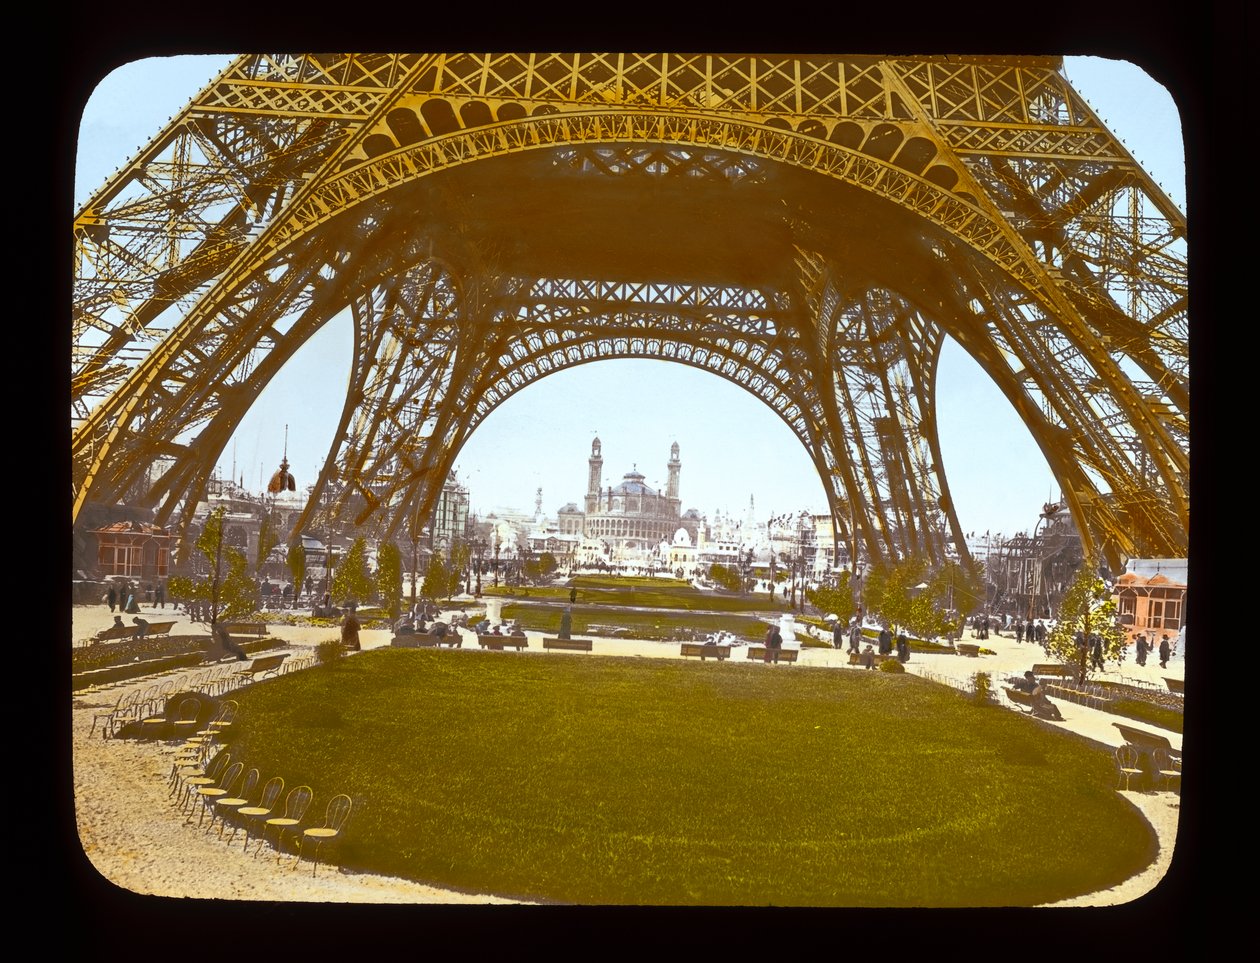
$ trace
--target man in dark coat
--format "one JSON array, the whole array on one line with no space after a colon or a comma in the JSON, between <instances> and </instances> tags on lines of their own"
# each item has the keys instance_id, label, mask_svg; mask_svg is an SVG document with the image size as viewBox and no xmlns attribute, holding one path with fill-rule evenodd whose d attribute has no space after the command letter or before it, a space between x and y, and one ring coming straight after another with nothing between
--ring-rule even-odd
<instances>
[{"instance_id":1,"label":"man in dark coat","mask_svg":"<svg viewBox=\"0 0 1260 963\"><path fill-rule=\"evenodd\" d=\"M1167 664L1170 657L1171 651L1168 634L1164 634L1161 639L1159 650L1160 664L1161 668L1167 668Z\"/></svg>"},{"instance_id":2,"label":"man in dark coat","mask_svg":"<svg viewBox=\"0 0 1260 963\"><path fill-rule=\"evenodd\" d=\"M1149 645L1144 634L1139 633L1135 641L1136 651L1136 656L1135 660L1138 665L1145 666L1149 649Z\"/></svg>"},{"instance_id":3,"label":"man in dark coat","mask_svg":"<svg viewBox=\"0 0 1260 963\"><path fill-rule=\"evenodd\" d=\"M113 585L111 584L106 594L106 600L111 612L114 612L117 601L117 592Z\"/></svg>"},{"instance_id":4,"label":"man in dark coat","mask_svg":"<svg viewBox=\"0 0 1260 963\"><path fill-rule=\"evenodd\" d=\"M355 603L348 603L346 614L343 619L341 630L341 641L343 646L352 651L361 651L359 636L360 624L355 609Z\"/></svg>"},{"instance_id":5,"label":"man in dark coat","mask_svg":"<svg viewBox=\"0 0 1260 963\"><path fill-rule=\"evenodd\" d=\"M878 638L879 645L878 652L879 655L886 655L891 654L893 636L887 625L881 629Z\"/></svg>"},{"instance_id":6,"label":"man in dark coat","mask_svg":"<svg viewBox=\"0 0 1260 963\"><path fill-rule=\"evenodd\" d=\"M567 606L563 612L561 617L558 638L563 640L567 640L571 638L571 614L570 610Z\"/></svg>"},{"instance_id":7,"label":"man in dark coat","mask_svg":"<svg viewBox=\"0 0 1260 963\"><path fill-rule=\"evenodd\" d=\"M782 637L777 625L771 624L766 634L765 641L765 661L768 663L772 661L777 663L779 659L779 654L782 644Z\"/></svg>"}]
</instances>

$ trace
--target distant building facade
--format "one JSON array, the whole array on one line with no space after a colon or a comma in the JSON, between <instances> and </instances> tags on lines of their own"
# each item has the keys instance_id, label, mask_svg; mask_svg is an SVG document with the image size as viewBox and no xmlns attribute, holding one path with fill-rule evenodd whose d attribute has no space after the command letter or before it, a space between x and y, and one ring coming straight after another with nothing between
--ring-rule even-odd
<instances>
[{"instance_id":1,"label":"distant building facade","mask_svg":"<svg viewBox=\"0 0 1260 963\"><path fill-rule=\"evenodd\" d=\"M1113 595L1117 603L1119 618L1130 637L1140 632L1153 633L1156 639L1164 633L1174 637L1185 628L1187 601L1187 559L1130 559L1125 572L1114 582Z\"/></svg>"},{"instance_id":2,"label":"distant building facade","mask_svg":"<svg viewBox=\"0 0 1260 963\"><path fill-rule=\"evenodd\" d=\"M588 465L587 488L582 512L573 502L566 505L557 513L557 528L562 533L582 536L587 543L599 541L610 558L623 559L649 555L675 543L676 532L685 530L691 544L695 546L702 519L695 510L682 513L680 494L681 461L677 442L672 444L667 465L667 483L664 493L646 484L644 475L634 469L625 473L619 485L602 487L603 458L601 440L597 438L593 441Z\"/></svg>"}]
</instances>

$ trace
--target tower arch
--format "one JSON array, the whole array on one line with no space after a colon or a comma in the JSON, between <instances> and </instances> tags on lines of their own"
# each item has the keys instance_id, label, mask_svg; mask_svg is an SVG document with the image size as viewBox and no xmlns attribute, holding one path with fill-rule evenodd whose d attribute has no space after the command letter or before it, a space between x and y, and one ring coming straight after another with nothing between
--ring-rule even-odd
<instances>
[{"instance_id":1,"label":"tower arch","mask_svg":"<svg viewBox=\"0 0 1260 963\"><path fill-rule=\"evenodd\" d=\"M361 524L390 527L391 506L432 498L480 412L549 371L606 357L658 357L705 368L756 393L792 427L824 475L834 512L849 515L871 555L939 554L961 541L940 464L930 397L941 337L954 337L999 384L1047 454L1087 542L1112 555L1183 553L1188 536L1188 415L1185 220L1091 113L1048 58L748 58L600 55L513 60L515 55L241 57L76 217L74 504L119 497L157 449L173 460L149 497L163 518L188 512L237 419L284 361L339 309L355 313L356 358L341 426L317 487L337 487L334 510ZM145 255L144 213L126 203L156 159L204 144L209 130L233 146L235 162L189 172L187 220L192 241L164 261ZM728 212L719 231L700 228L714 211ZM578 219L568 197L596 214Z\"/></svg>"}]
</instances>

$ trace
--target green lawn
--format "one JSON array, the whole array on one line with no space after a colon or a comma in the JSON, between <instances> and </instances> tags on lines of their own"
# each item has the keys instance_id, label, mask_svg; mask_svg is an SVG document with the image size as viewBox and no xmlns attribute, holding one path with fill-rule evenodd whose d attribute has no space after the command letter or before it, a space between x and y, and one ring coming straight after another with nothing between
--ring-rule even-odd
<instances>
[{"instance_id":1,"label":"green lawn","mask_svg":"<svg viewBox=\"0 0 1260 963\"><path fill-rule=\"evenodd\" d=\"M779 611L784 607L764 592L751 595L738 595L698 590L686 582L670 579L583 576L572 580L572 586L577 588L579 604L645 607L675 610L695 610L723 612ZM483 588L484 596L568 600L571 588L567 586L547 586L511 589L501 586L497 588Z\"/></svg>"},{"instance_id":2,"label":"green lawn","mask_svg":"<svg viewBox=\"0 0 1260 963\"><path fill-rule=\"evenodd\" d=\"M468 890L565 903L693 905L978 906L1038 904L1111 886L1146 866L1156 853L1153 833L1117 793L1110 755L1093 745L908 675L568 654L379 650L249 687L236 695L241 707L230 746L234 759L315 789L315 814L334 792L352 794L356 806L339 859L348 866Z\"/></svg>"},{"instance_id":3,"label":"green lawn","mask_svg":"<svg viewBox=\"0 0 1260 963\"><path fill-rule=\"evenodd\" d=\"M590 626L611 626L626 629L629 636L638 639L661 640L676 638L681 631L689 630L701 637L718 630L731 632L747 640L759 640L765 635L766 623L751 615L678 611L643 611L603 608L578 604L571 607L571 632L580 635L601 635L602 631L590 631ZM545 632L554 635L558 630L562 610L557 607L539 607L507 603L502 610L503 618L517 621L525 630Z\"/></svg>"}]
</instances>

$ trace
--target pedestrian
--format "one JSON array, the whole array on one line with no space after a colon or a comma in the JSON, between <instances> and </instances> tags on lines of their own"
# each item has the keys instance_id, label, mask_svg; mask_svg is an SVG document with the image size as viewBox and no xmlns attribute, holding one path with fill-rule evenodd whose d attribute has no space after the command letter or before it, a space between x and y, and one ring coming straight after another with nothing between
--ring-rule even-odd
<instances>
[{"instance_id":1,"label":"pedestrian","mask_svg":"<svg viewBox=\"0 0 1260 963\"><path fill-rule=\"evenodd\" d=\"M1135 647L1136 645L1136 656L1135 660L1138 665L1145 667L1149 650L1149 645L1144 634L1140 632L1136 638Z\"/></svg>"},{"instance_id":2,"label":"pedestrian","mask_svg":"<svg viewBox=\"0 0 1260 963\"><path fill-rule=\"evenodd\" d=\"M845 633L838 619L834 619L832 626L832 637L833 649L837 650L842 649Z\"/></svg>"},{"instance_id":3,"label":"pedestrian","mask_svg":"<svg viewBox=\"0 0 1260 963\"><path fill-rule=\"evenodd\" d=\"M244 661L248 659L247 653L232 637L223 623L216 623L212 630L212 638L217 645L218 652L234 655L238 661ZM216 646L212 645L211 652L216 655L215 662L224 656L216 653Z\"/></svg>"},{"instance_id":4,"label":"pedestrian","mask_svg":"<svg viewBox=\"0 0 1260 963\"><path fill-rule=\"evenodd\" d=\"M118 599L117 592L114 586L111 583L106 594L106 599L110 612L114 612Z\"/></svg>"},{"instance_id":5,"label":"pedestrian","mask_svg":"<svg viewBox=\"0 0 1260 963\"><path fill-rule=\"evenodd\" d=\"M342 622L341 631L341 641L343 646L353 651L361 651L359 636L360 624L356 614L354 602L348 602L346 606L346 612Z\"/></svg>"},{"instance_id":6,"label":"pedestrian","mask_svg":"<svg viewBox=\"0 0 1260 963\"><path fill-rule=\"evenodd\" d=\"M1091 655L1091 667L1099 671L1103 670L1104 666L1103 650L1101 637L1096 634L1090 633L1091 645L1090 649Z\"/></svg>"},{"instance_id":7,"label":"pedestrian","mask_svg":"<svg viewBox=\"0 0 1260 963\"><path fill-rule=\"evenodd\" d=\"M875 660L874 653L872 645L868 643L863 651L861 655L861 664L868 669L873 669Z\"/></svg>"},{"instance_id":8,"label":"pedestrian","mask_svg":"<svg viewBox=\"0 0 1260 963\"><path fill-rule=\"evenodd\" d=\"M897 657L900 662L905 663L910 660L910 655L909 642L903 630L897 634Z\"/></svg>"},{"instance_id":9,"label":"pedestrian","mask_svg":"<svg viewBox=\"0 0 1260 963\"><path fill-rule=\"evenodd\" d=\"M576 604L577 593L576 586L573 586L569 594L569 599L571 604Z\"/></svg>"},{"instance_id":10,"label":"pedestrian","mask_svg":"<svg viewBox=\"0 0 1260 963\"><path fill-rule=\"evenodd\" d=\"M782 637L779 628L776 624L771 624L767 631L765 639L765 655L764 660L768 663L772 661L777 664L782 643Z\"/></svg>"},{"instance_id":11,"label":"pedestrian","mask_svg":"<svg viewBox=\"0 0 1260 963\"><path fill-rule=\"evenodd\" d=\"M145 594L147 605L148 603L152 609L155 601L154 589L153 585L150 583L145 585Z\"/></svg>"},{"instance_id":12,"label":"pedestrian","mask_svg":"<svg viewBox=\"0 0 1260 963\"><path fill-rule=\"evenodd\" d=\"M290 583L285 583L282 592L282 609L289 609L293 593L293 585Z\"/></svg>"},{"instance_id":13,"label":"pedestrian","mask_svg":"<svg viewBox=\"0 0 1260 963\"><path fill-rule=\"evenodd\" d=\"M849 631L849 649L850 653L857 653L860 647L862 636L862 627L860 619L855 616Z\"/></svg>"},{"instance_id":14,"label":"pedestrian","mask_svg":"<svg viewBox=\"0 0 1260 963\"><path fill-rule=\"evenodd\" d=\"M166 598L165 595L165 583L158 583L155 592L155 600L159 608L164 610Z\"/></svg>"},{"instance_id":15,"label":"pedestrian","mask_svg":"<svg viewBox=\"0 0 1260 963\"><path fill-rule=\"evenodd\" d=\"M882 656L891 654L893 637L889 627L882 627L878 637L879 647L878 654Z\"/></svg>"},{"instance_id":16,"label":"pedestrian","mask_svg":"<svg viewBox=\"0 0 1260 963\"><path fill-rule=\"evenodd\" d=\"M135 639L140 640L144 639L148 633L149 623L141 617L137 616L131 620L137 627L134 636Z\"/></svg>"},{"instance_id":17,"label":"pedestrian","mask_svg":"<svg viewBox=\"0 0 1260 963\"><path fill-rule=\"evenodd\" d=\"M571 638L571 613L569 607L565 607L561 617L558 638L563 640L567 640Z\"/></svg>"},{"instance_id":18,"label":"pedestrian","mask_svg":"<svg viewBox=\"0 0 1260 963\"><path fill-rule=\"evenodd\" d=\"M1022 621L1017 620L1015 624L1015 631L1017 644L1022 644L1024 633L1024 625Z\"/></svg>"},{"instance_id":19,"label":"pedestrian","mask_svg":"<svg viewBox=\"0 0 1260 963\"><path fill-rule=\"evenodd\" d=\"M124 610L125 614L139 614L140 610L135 598L134 594L129 588L127 589L126 604Z\"/></svg>"},{"instance_id":20,"label":"pedestrian","mask_svg":"<svg viewBox=\"0 0 1260 963\"><path fill-rule=\"evenodd\" d=\"M1167 668L1167 664L1171 653L1169 638L1168 634L1163 634L1160 642L1159 649L1160 664L1161 668Z\"/></svg>"}]
</instances>

